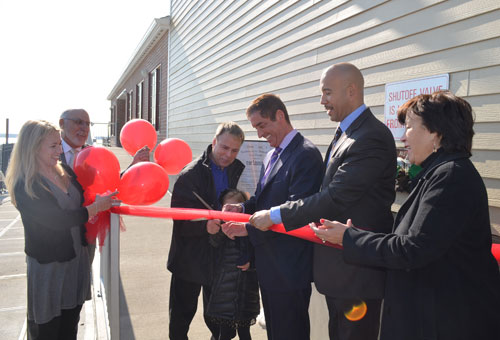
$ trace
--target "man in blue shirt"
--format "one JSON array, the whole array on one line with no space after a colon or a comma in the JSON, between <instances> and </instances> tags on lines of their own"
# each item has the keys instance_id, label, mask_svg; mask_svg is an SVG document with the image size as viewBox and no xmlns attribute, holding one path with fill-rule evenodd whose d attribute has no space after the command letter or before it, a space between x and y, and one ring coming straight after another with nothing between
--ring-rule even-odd
<instances>
[{"instance_id":1,"label":"man in blue shirt","mask_svg":"<svg viewBox=\"0 0 500 340\"><path fill-rule=\"evenodd\" d=\"M345 223L350 218L354 225L367 228L375 232L386 233L391 231L393 221L391 206L395 196L396 153L394 140L390 131L382 122L378 120L364 104L364 79L359 69L348 63L341 63L332 66L324 71L320 80L321 100L331 120L340 123L325 158L326 169L320 192L304 199L292 200L280 205L274 205L271 209L258 212L249 220L255 227L265 231L274 223L283 223L286 230L292 230L322 219L335 220ZM313 266L315 285L319 292L325 295L330 317L329 326L330 339L341 340L375 340L378 336L381 301L384 295L385 274L383 270L353 265L344 262L341 250L323 245L315 244ZM367 307L367 313L361 320L351 321L344 315L357 306L364 303Z\"/></svg>"},{"instance_id":2,"label":"man in blue shirt","mask_svg":"<svg viewBox=\"0 0 500 340\"><path fill-rule=\"evenodd\" d=\"M175 340L186 340L190 324L196 312L200 292L203 288L203 297L204 309L208 303L210 297L213 261L213 250L209 243L209 234L216 234L220 229L220 220L198 221L189 221L175 220L167 265L168 270L172 272L169 305L170 318L169 329L169 338ZM215 210L219 209L219 194L227 188L236 188L239 179L244 168L243 164L236 158L245 137L240 127L235 122L227 122L219 125L212 142L201 156L189 163L181 172L174 186L171 203L171 207L206 209L205 205L195 196L198 195ZM211 331L213 338L219 339L219 327L205 317L205 322Z\"/></svg>"},{"instance_id":3,"label":"man in blue shirt","mask_svg":"<svg viewBox=\"0 0 500 340\"><path fill-rule=\"evenodd\" d=\"M223 225L223 231L230 237L248 235L255 251L255 261L265 316L268 340L307 340L310 336L310 325L308 311L311 292L312 270L312 244L307 241L284 234L266 233L248 225L230 222ZM278 96L271 94L264 94L254 100L247 110L247 118L256 130L259 138L265 138L273 149L265 157L255 195L241 205L226 205L225 210L249 213L264 209L292 200L306 197L318 191L323 174L323 166L320 152L313 144L292 127L286 107Z\"/></svg>"}]
</instances>

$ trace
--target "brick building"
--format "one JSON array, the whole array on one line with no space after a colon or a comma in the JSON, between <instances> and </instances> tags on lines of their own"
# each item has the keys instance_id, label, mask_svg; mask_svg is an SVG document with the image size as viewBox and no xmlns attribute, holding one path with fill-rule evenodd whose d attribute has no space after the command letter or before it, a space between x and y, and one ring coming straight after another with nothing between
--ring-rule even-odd
<instances>
[{"instance_id":1,"label":"brick building","mask_svg":"<svg viewBox=\"0 0 500 340\"><path fill-rule=\"evenodd\" d=\"M124 72L106 99L111 100L111 144L120 146L119 133L124 124L131 119L138 118L146 119L156 127L159 142L165 137L167 128L167 107L168 63L169 32L170 17L165 17L154 20L142 40L139 44Z\"/></svg>"}]
</instances>

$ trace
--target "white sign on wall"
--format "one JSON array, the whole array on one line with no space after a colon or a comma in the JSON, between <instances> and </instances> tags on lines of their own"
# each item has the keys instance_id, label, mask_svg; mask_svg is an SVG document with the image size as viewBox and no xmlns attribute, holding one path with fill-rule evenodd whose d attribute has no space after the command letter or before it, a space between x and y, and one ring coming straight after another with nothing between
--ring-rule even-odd
<instances>
[{"instance_id":1,"label":"white sign on wall","mask_svg":"<svg viewBox=\"0 0 500 340\"><path fill-rule=\"evenodd\" d=\"M242 145L237 158L246 166L240 178L238 185L239 189L252 195L254 195L259 177L262 164L265 157L271 147L267 141L250 141L246 140Z\"/></svg>"},{"instance_id":2,"label":"white sign on wall","mask_svg":"<svg viewBox=\"0 0 500 340\"><path fill-rule=\"evenodd\" d=\"M385 123L392 133L395 139L398 140L403 136L405 129L404 125L400 124L397 119L397 111L400 106L417 95L424 94L430 94L436 91L449 89L449 74L444 74L427 77L385 84L385 105L384 107Z\"/></svg>"}]
</instances>

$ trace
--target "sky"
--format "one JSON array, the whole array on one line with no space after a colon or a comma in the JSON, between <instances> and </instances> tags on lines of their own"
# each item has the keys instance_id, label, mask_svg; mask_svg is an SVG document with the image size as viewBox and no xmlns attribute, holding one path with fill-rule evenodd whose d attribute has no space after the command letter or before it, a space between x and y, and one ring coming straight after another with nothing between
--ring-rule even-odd
<instances>
[{"instance_id":1,"label":"sky","mask_svg":"<svg viewBox=\"0 0 500 340\"><path fill-rule=\"evenodd\" d=\"M9 134L16 134L26 121L32 119L44 119L57 124L60 114L65 110L71 108L83 108L88 111L92 122L110 122L110 102L106 99L128 64L140 42L155 18L163 17L169 15L169 0L163 0L7 0L0 0L0 135L6 132L6 118L9 118Z\"/></svg>"}]
</instances>

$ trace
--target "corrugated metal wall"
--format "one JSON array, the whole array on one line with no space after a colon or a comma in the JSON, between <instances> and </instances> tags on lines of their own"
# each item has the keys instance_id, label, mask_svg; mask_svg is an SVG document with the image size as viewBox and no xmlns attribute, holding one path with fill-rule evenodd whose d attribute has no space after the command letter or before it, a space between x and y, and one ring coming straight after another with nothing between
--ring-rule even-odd
<instances>
[{"instance_id":1,"label":"corrugated metal wall","mask_svg":"<svg viewBox=\"0 0 500 340\"><path fill-rule=\"evenodd\" d=\"M450 1L425 0L405 1L360 0L354 1L205 1L171 0L171 16L169 81L168 136L182 138L189 142L195 155L199 155L211 139L218 123L231 119L242 125L249 139L257 139L255 132L247 121L244 112L251 100L262 93L271 92L278 94L287 105L293 125L325 151L333 135L334 123L330 122L319 101L319 79L323 69L337 62L350 61L360 68L365 77L366 104L383 121L384 103L384 88L386 83L446 73L450 74L450 89L470 102L475 109L476 118L473 159L487 186L490 200L492 223L500 231L500 0Z\"/></svg>"}]
</instances>

